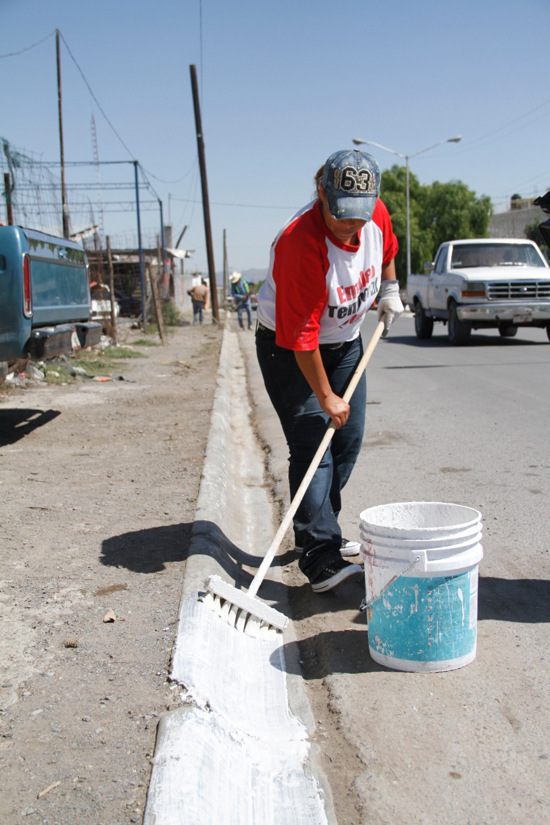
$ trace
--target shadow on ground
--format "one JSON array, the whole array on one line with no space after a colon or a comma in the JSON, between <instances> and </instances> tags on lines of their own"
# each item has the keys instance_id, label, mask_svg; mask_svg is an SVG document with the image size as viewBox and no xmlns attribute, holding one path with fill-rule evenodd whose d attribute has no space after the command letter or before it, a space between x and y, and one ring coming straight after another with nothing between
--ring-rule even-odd
<instances>
[{"instance_id":1,"label":"shadow on ground","mask_svg":"<svg viewBox=\"0 0 550 825\"><path fill-rule=\"evenodd\" d=\"M120 535L111 537L103 541L100 561L103 565L127 569L133 572L149 574L163 571L167 563L184 561L188 557L189 546L193 524L189 523L178 524L128 532Z\"/></svg>"},{"instance_id":2,"label":"shadow on ground","mask_svg":"<svg viewBox=\"0 0 550 825\"><path fill-rule=\"evenodd\" d=\"M368 650L368 633L365 617L359 613L352 623L356 626L342 630L325 632L283 645L288 672L302 675L305 680L319 679L334 673L362 673L387 671L387 669L371 660ZM479 583L479 621L490 620L523 623L542 623L550 621L550 581L525 579L509 580L483 576ZM331 608L326 603L319 606L319 612L329 612ZM307 615L314 602L307 606L303 615ZM337 609L340 602L337 598L332 605ZM277 660L274 654L272 664L277 668ZM346 594L341 593L342 601L346 599ZM339 587L334 596L343 589Z\"/></svg>"},{"instance_id":3,"label":"shadow on ground","mask_svg":"<svg viewBox=\"0 0 550 825\"><path fill-rule=\"evenodd\" d=\"M368 634L365 621L363 628L324 632L301 640L288 643L283 646L287 672L300 675L307 681L320 679L335 673L345 673L354 674L385 671L386 669L372 660L368 651ZM271 658L273 666L278 667L276 651Z\"/></svg>"},{"instance_id":4,"label":"shadow on ground","mask_svg":"<svg viewBox=\"0 0 550 825\"><path fill-rule=\"evenodd\" d=\"M54 410L26 409L2 409L0 412L0 448L13 444L20 440L36 429L50 422L60 415L60 411Z\"/></svg>"},{"instance_id":5,"label":"shadow on ground","mask_svg":"<svg viewBox=\"0 0 550 825\"><path fill-rule=\"evenodd\" d=\"M468 343L461 348L473 347L478 348L499 348L506 347L511 348L527 346L531 347L541 345L548 346L548 339L545 329L540 329L541 339L537 341L521 337L521 327L516 338L495 336L490 334L483 334L483 330L473 331ZM392 331L384 342L391 344L405 344L424 349L456 348L451 346L447 334L434 335L431 339L419 339L414 335L405 335Z\"/></svg>"},{"instance_id":6,"label":"shadow on ground","mask_svg":"<svg viewBox=\"0 0 550 825\"><path fill-rule=\"evenodd\" d=\"M481 577L479 581L479 597L478 620L493 620L523 623L544 623L550 621L550 581L546 580L520 579L504 579L492 577Z\"/></svg>"},{"instance_id":7,"label":"shadow on ground","mask_svg":"<svg viewBox=\"0 0 550 825\"><path fill-rule=\"evenodd\" d=\"M156 573L162 571L168 563L185 561L192 556L198 555L216 561L224 578L237 588L247 590L251 584L254 570L259 567L264 556L249 554L235 545L215 523L203 520L134 531L111 537L103 541L100 560L103 565L127 569L139 573ZM286 614L289 610L294 620L323 613L338 612L351 609L358 609L365 592L363 583L348 583L327 594L314 594L305 578L302 585L288 586L281 582L268 579L262 583L258 598L266 601ZM297 555L293 550L276 557L273 564L282 567L295 560ZM212 570L205 565L205 578Z\"/></svg>"},{"instance_id":8,"label":"shadow on ground","mask_svg":"<svg viewBox=\"0 0 550 825\"><path fill-rule=\"evenodd\" d=\"M185 561L191 555L200 555L216 560L224 570L229 580L238 586L248 587L252 579L251 574L243 570L243 566L258 567L263 557L246 553L233 543L214 522L198 521L132 531L108 538L102 544L101 563L107 566L122 567L138 573L154 573L163 570L166 563ZM288 553L276 558L274 564L283 565L296 558L294 553Z\"/></svg>"}]
</instances>

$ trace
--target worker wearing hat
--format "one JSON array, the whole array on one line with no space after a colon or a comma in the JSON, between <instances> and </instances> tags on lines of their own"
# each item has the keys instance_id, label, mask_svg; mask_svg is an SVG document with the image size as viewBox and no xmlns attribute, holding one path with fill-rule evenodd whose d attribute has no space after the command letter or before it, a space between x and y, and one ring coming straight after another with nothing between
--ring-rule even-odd
<instances>
[{"instance_id":1,"label":"worker wearing hat","mask_svg":"<svg viewBox=\"0 0 550 825\"><path fill-rule=\"evenodd\" d=\"M243 277L241 273L235 271L230 275L231 289L231 293L234 299L235 304L233 310L236 310L238 315L239 328L244 331L243 316L243 310L247 312L248 326L248 330L252 329L252 312L250 296L250 285L247 280Z\"/></svg>"},{"instance_id":2,"label":"worker wearing hat","mask_svg":"<svg viewBox=\"0 0 550 825\"><path fill-rule=\"evenodd\" d=\"M301 554L299 564L314 592L323 593L351 579L361 579L363 569L341 557L359 549L359 543L343 540L338 518L341 506L341 492L349 478L360 451L364 433L366 405L366 381L364 373L348 405L342 397L363 353L360 327L379 290L378 316L384 318L386 335L392 321L403 311L394 264L398 246L387 209L379 198L381 172L374 157L358 150L344 150L331 155L315 176L316 198L287 221L272 245L268 275L258 294L257 355L267 391L280 419L289 448L289 473L290 493L293 498L332 419L336 432L294 517L295 545Z\"/></svg>"}]
</instances>

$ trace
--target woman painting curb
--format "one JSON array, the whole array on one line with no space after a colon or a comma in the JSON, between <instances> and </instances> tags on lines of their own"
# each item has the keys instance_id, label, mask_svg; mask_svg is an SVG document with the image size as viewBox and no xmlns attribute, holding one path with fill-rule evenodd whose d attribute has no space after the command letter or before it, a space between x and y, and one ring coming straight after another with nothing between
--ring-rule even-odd
<instances>
[{"instance_id":1,"label":"woman painting curb","mask_svg":"<svg viewBox=\"0 0 550 825\"><path fill-rule=\"evenodd\" d=\"M403 311L393 262L398 248L387 209L378 197L380 189L380 169L370 154L356 150L344 150L332 154L315 177L317 198L294 215L281 230L272 245L268 275L258 295L257 355L267 391L280 420L289 448L289 478L291 498L295 494L331 419L337 430L294 518L296 549L301 551L300 566L315 592L324 592L362 573L361 566L344 561L341 553L359 548L357 543L344 541L338 523L342 491L355 465L363 438L366 404L366 380L364 374L348 406L342 396L363 354L360 325L381 288L377 317L385 319L385 335L394 319Z\"/></svg>"}]
</instances>

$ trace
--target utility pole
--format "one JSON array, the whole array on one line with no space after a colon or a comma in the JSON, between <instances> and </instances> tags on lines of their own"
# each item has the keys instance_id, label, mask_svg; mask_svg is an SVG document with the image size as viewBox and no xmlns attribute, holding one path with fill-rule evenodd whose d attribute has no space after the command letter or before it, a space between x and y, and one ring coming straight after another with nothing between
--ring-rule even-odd
<instances>
[{"instance_id":1,"label":"utility pole","mask_svg":"<svg viewBox=\"0 0 550 825\"><path fill-rule=\"evenodd\" d=\"M159 283L163 299L169 299L169 289L165 291L164 287L165 281L165 235L163 213L163 202L159 198L160 218L160 226L161 234L160 234L162 258L162 279Z\"/></svg>"},{"instance_id":2,"label":"utility pole","mask_svg":"<svg viewBox=\"0 0 550 825\"><path fill-rule=\"evenodd\" d=\"M65 174L64 148L63 133L62 108L61 73L60 50L60 34L59 29L56 29L56 45L57 67L58 105L59 130L60 138L61 179L63 237L68 239L70 235L68 207L66 201Z\"/></svg>"},{"instance_id":3,"label":"utility pole","mask_svg":"<svg viewBox=\"0 0 550 825\"><path fill-rule=\"evenodd\" d=\"M224 306L225 304L228 288L228 265L227 256L226 235L226 231L224 228L223 233L223 256L224 254L223 263L223 276L224 298Z\"/></svg>"},{"instance_id":4,"label":"utility pole","mask_svg":"<svg viewBox=\"0 0 550 825\"><path fill-rule=\"evenodd\" d=\"M213 320L219 324L219 317L216 282L210 216L204 146L196 70L196 66L192 64L190 69L196 128L200 170L204 219L208 264Z\"/></svg>"}]
</instances>

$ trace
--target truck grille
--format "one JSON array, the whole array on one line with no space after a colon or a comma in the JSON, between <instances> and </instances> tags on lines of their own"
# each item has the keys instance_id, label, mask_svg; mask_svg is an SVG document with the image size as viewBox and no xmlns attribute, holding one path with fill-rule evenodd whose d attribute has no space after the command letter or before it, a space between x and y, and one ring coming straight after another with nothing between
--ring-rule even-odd
<instances>
[{"instance_id":1,"label":"truck grille","mask_svg":"<svg viewBox=\"0 0 550 825\"><path fill-rule=\"evenodd\" d=\"M487 285L487 292L489 300L505 300L507 299L520 300L550 299L550 280L546 281L531 281L489 282Z\"/></svg>"}]
</instances>

